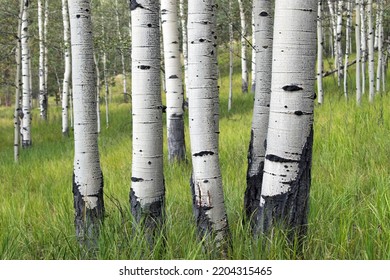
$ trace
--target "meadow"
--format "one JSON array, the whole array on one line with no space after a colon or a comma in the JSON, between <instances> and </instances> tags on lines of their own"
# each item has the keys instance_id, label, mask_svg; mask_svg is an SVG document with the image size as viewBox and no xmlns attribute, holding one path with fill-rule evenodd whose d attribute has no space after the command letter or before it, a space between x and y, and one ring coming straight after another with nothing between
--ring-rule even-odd
<instances>
[{"instance_id":1,"label":"meadow","mask_svg":"<svg viewBox=\"0 0 390 280\"><path fill-rule=\"evenodd\" d=\"M283 231L275 231L270 239L253 240L247 225L243 221L243 197L246 185L247 152L249 143L253 101L253 95L240 93L239 66L235 66L233 108L227 112L228 82L226 57L221 57L220 97L220 158L225 198L232 239L232 249L229 253L228 259L390 259L390 111L390 96L388 92L377 95L374 103L369 105L367 92L363 97L363 102L360 107L356 106L352 89L350 101L345 100L342 92L337 88L334 77L327 77L324 82L325 98L324 104L315 108L315 130L308 234L300 251L287 243ZM122 103L119 76L115 86L111 87L110 120L109 128L105 126L105 114L103 101L101 109L102 125L99 141L104 182L106 217L102 229L97 251L91 254L81 249L75 238L73 219L72 171L73 167L73 137L64 138L61 133L61 108L51 103L48 122L40 121L38 108L33 110L33 148L21 151L19 164L13 162L13 109L0 107L0 259L188 259L206 259L210 257L197 240L189 184L191 169L188 127L186 131L187 163L168 164L165 158L166 208L165 234L160 236L155 247L149 248L142 235L134 230L128 202L131 173L131 104ZM354 84L353 73L349 84Z\"/></svg>"}]
</instances>

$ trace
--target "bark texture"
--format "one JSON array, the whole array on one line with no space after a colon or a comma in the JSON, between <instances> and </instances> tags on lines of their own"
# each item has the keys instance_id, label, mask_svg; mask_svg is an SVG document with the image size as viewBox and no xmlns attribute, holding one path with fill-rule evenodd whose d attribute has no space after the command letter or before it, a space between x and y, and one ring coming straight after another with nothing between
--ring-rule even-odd
<instances>
[{"instance_id":1,"label":"bark texture","mask_svg":"<svg viewBox=\"0 0 390 280\"><path fill-rule=\"evenodd\" d=\"M273 53L272 78L272 90L269 123L262 189L259 209L256 221L256 232L270 234L275 226L282 225L289 231L290 239L296 234L301 237L306 233L309 192L310 186L311 156L313 136L313 114L315 94L314 90L316 54L316 34L317 0L276 0Z\"/></svg>"},{"instance_id":2,"label":"bark texture","mask_svg":"<svg viewBox=\"0 0 390 280\"><path fill-rule=\"evenodd\" d=\"M206 241L216 246L216 252L225 254L228 242L228 224L224 201L221 172L220 172L218 148L219 129L218 100L218 77L216 53L216 27L215 23L216 5L214 0L188 2L188 59L189 83L188 87L189 93L189 121L192 159L193 167L192 186L194 214L200 237Z\"/></svg>"},{"instance_id":3,"label":"bark texture","mask_svg":"<svg viewBox=\"0 0 390 280\"><path fill-rule=\"evenodd\" d=\"M68 117L69 111L69 92L71 72L71 67L70 44L69 15L68 4L68 0L62 0L62 10L64 33L64 55L65 67L63 83L62 90L62 132L63 136L69 136L69 121L68 123L69 115Z\"/></svg>"},{"instance_id":4,"label":"bark texture","mask_svg":"<svg viewBox=\"0 0 390 280\"><path fill-rule=\"evenodd\" d=\"M247 186L244 199L244 205L247 218L251 220L253 225L253 217L255 217L259 207L266 147L266 143L268 126L271 92L272 63L273 21L272 0L256 0L254 3L255 27L256 45L256 90L254 100L254 106L251 131L251 137L248 154Z\"/></svg>"},{"instance_id":5,"label":"bark texture","mask_svg":"<svg viewBox=\"0 0 390 280\"><path fill-rule=\"evenodd\" d=\"M22 112L21 133L22 147L27 148L32 145L31 132L31 121L32 123L31 106L32 91L31 88L31 63L29 40L29 12L30 0L24 0L24 6L22 16L21 41L22 78Z\"/></svg>"},{"instance_id":6,"label":"bark texture","mask_svg":"<svg viewBox=\"0 0 390 280\"><path fill-rule=\"evenodd\" d=\"M72 64L72 71L74 110L74 138L75 146L73 187L75 214L76 235L80 243L88 247L95 246L98 238L99 228L104 216L103 185L103 177L100 164L98 145L96 98L96 77L93 53L93 41L90 0L68 0L69 8L71 32Z\"/></svg>"},{"instance_id":7,"label":"bark texture","mask_svg":"<svg viewBox=\"0 0 390 280\"><path fill-rule=\"evenodd\" d=\"M179 28L177 12L177 0L161 0L161 17L163 36L164 62L165 60L166 98L167 129L168 151L168 158L171 162L177 160L185 160L184 124L184 111L183 107L184 97L182 78L182 70L180 61L179 40Z\"/></svg>"},{"instance_id":8,"label":"bark texture","mask_svg":"<svg viewBox=\"0 0 390 280\"><path fill-rule=\"evenodd\" d=\"M141 225L149 241L153 242L153 237L159 227L164 223L164 203L165 191L163 171L163 138L161 88L160 73L160 32L159 17L160 7L158 1L150 0L139 0L131 2L132 34L132 109L133 125L132 170L130 200L132 214L136 222Z\"/></svg>"}]
</instances>

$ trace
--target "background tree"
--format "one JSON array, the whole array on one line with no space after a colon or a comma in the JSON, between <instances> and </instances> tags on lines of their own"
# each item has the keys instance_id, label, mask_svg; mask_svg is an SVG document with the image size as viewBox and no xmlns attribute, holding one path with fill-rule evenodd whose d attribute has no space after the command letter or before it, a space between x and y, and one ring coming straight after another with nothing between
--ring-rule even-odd
<instances>
[{"instance_id":1,"label":"background tree","mask_svg":"<svg viewBox=\"0 0 390 280\"><path fill-rule=\"evenodd\" d=\"M68 0L62 0L62 8L63 26L64 56L64 74L62 90L62 134L65 136L69 136L69 124L68 119L69 119L68 115L69 111L69 92L71 73L71 63L70 42L69 17L68 4Z\"/></svg>"},{"instance_id":2,"label":"background tree","mask_svg":"<svg viewBox=\"0 0 390 280\"><path fill-rule=\"evenodd\" d=\"M26 148L32 146L31 133L31 124L32 120L31 107L32 90L31 87L31 54L29 42L29 12L30 0L24 0L24 7L22 16L21 41L21 48L22 70L22 121L21 125L22 147Z\"/></svg>"},{"instance_id":3,"label":"background tree","mask_svg":"<svg viewBox=\"0 0 390 280\"><path fill-rule=\"evenodd\" d=\"M161 0L161 20L162 24L164 57L165 61L166 97L167 130L168 150L168 158L170 161L179 160L185 160L184 117L184 97L182 77L182 69L180 60L179 43L179 30L177 4L177 0Z\"/></svg>"}]
</instances>

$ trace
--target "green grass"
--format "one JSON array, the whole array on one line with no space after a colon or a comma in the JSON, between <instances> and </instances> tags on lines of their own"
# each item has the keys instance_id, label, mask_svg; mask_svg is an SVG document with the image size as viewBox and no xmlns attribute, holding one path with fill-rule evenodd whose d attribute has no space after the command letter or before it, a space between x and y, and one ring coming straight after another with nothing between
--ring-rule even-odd
<instances>
[{"instance_id":1,"label":"green grass","mask_svg":"<svg viewBox=\"0 0 390 280\"><path fill-rule=\"evenodd\" d=\"M303 253L299 255L297 249L288 245L282 231L276 231L271 241L253 241L247 226L242 224L243 196L246 184L246 160L252 114L253 98L251 94L243 95L240 91L240 78L238 68L234 77L234 96L232 112L227 112L228 81L225 70L221 70L220 160L228 215L232 238L233 249L228 256L233 259L390 259L390 177L389 173L390 151L390 97L388 93L377 97L374 104L368 104L366 94L362 105L357 108L353 98L346 102L341 91L336 88L332 76L325 80L325 103L315 109L315 140L314 147L308 235L303 244ZM46 124L38 119L39 111L35 109L33 115L33 148L22 151L19 164L13 163L13 132L12 109L0 107L0 259L83 259L87 258L110 259L206 259L210 258L197 241L192 213L189 179L191 168L190 162L170 165L165 161L166 200L167 212L165 235L159 238L154 248L149 248L142 235L133 231L128 199L131 173L131 125L130 104L121 104L120 81L112 90L113 102L110 106L110 126L106 128L104 122L104 106L102 102L102 130L99 140L105 191L106 217L99 242L99 249L95 255L88 254L79 247L75 239L73 221L73 199L71 187L73 156L73 138L63 138L61 134L61 109L53 105L50 109L50 120ZM227 55L223 53L220 60L222 69L227 67ZM187 154L190 160L188 127L186 133Z\"/></svg>"}]
</instances>

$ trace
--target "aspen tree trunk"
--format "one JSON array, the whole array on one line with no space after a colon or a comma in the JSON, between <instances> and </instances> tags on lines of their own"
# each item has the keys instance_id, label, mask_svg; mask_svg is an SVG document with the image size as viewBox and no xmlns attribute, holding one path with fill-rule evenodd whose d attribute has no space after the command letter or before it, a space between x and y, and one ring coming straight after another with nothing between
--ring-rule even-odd
<instances>
[{"instance_id":1,"label":"aspen tree trunk","mask_svg":"<svg viewBox=\"0 0 390 280\"><path fill-rule=\"evenodd\" d=\"M106 52L104 52L103 55L103 74L105 89L105 99L106 123L106 128L110 127L109 126L109 86L107 78L107 63Z\"/></svg>"},{"instance_id":2,"label":"aspen tree trunk","mask_svg":"<svg viewBox=\"0 0 390 280\"><path fill-rule=\"evenodd\" d=\"M31 133L31 123L32 119L31 112L31 100L32 98L31 93L30 64L31 58L30 58L29 35L29 17L28 17L30 1L28 0L24 0L24 6L22 18L21 39L21 49L22 71L22 124L21 131L22 143L22 147L25 148L32 146Z\"/></svg>"},{"instance_id":3,"label":"aspen tree trunk","mask_svg":"<svg viewBox=\"0 0 390 280\"><path fill-rule=\"evenodd\" d=\"M119 49L121 57L122 72L123 78L122 76L123 90L124 101L126 104L129 100L127 91L126 68L124 52L123 40L122 36L120 23L119 16L118 4L118 0L115 0L115 10L116 20L117 34L119 41Z\"/></svg>"},{"instance_id":4,"label":"aspen tree trunk","mask_svg":"<svg viewBox=\"0 0 390 280\"><path fill-rule=\"evenodd\" d=\"M232 107L233 91L233 42L234 38L233 37L233 31L232 14L232 5L231 0L229 0L229 20L230 18L229 25L229 88L228 107L228 111L230 111Z\"/></svg>"},{"instance_id":5,"label":"aspen tree trunk","mask_svg":"<svg viewBox=\"0 0 390 280\"><path fill-rule=\"evenodd\" d=\"M93 39L90 0L68 0L71 32L72 70L72 79L74 107L74 138L75 144L73 186L76 235L80 243L87 246L87 248L96 246L100 225L103 221L104 213L103 188L103 177L100 165L98 145L97 123L96 100L96 76L93 58Z\"/></svg>"},{"instance_id":6,"label":"aspen tree trunk","mask_svg":"<svg viewBox=\"0 0 390 280\"><path fill-rule=\"evenodd\" d=\"M185 90L186 96L188 92L187 88L188 80L188 50L187 29L187 23L185 9L184 4L185 0L179 0L179 7L181 23L182 39L182 48L184 64L184 80Z\"/></svg>"},{"instance_id":7,"label":"aspen tree trunk","mask_svg":"<svg viewBox=\"0 0 390 280\"><path fill-rule=\"evenodd\" d=\"M335 8L333 3L331 0L327 0L329 11L331 27L330 27L332 31L331 32L333 41L331 45L332 47L332 52L333 56L331 57L335 58L335 65L337 68L337 16L335 12Z\"/></svg>"},{"instance_id":8,"label":"aspen tree trunk","mask_svg":"<svg viewBox=\"0 0 390 280\"><path fill-rule=\"evenodd\" d=\"M376 14L375 19L374 42L374 50L376 50L378 49L378 45L379 33L380 27L379 27L381 19L380 10L381 0L376 0Z\"/></svg>"},{"instance_id":9,"label":"aspen tree trunk","mask_svg":"<svg viewBox=\"0 0 390 280\"><path fill-rule=\"evenodd\" d=\"M296 233L300 240L306 233L310 182L311 184L311 161L313 138L313 114L315 94L314 90L316 54L316 32L317 0L276 0L275 13L271 97L270 112L263 180L259 211L257 217L257 233L270 234L275 226L282 224L290 231L288 236L291 241Z\"/></svg>"},{"instance_id":10,"label":"aspen tree trunk","mask_svg":"<svg viewBox=\"0 0 390 280\"><path fill-rule=\"evenodd\" d=\"M252 3L252 58L251 69L252 75L251 91L253 93L255 93L256 83L256 47L255 49L256 44L255 27L255 19L254 8L254 3Z\"/></svg>"},{"instance_id":11,"label":"aspen tree trunk","mask_svg":"<svg viewBox=\"0 0 390 280\"><path fill-rule=\"evenodd\" d=\"M216 40L215 36L216 28L215 23L216 5L214 0L188 2L188 59L189 83L188 87L189 93L189 122L193 171L191 182L191 186L193 198L193 208L199 236L205 239L207 245L211 243L216 246L216 254L225 255L228 243L228 228L227 215L225 209L221 173L219 163L218 141L219 137L218 125L219 120L216 111L218 99L218 75L216 53Z\"/></svg>"},{"instance_id":12,"label":"aspen tree trunk","mask_svg":"<svg viewBox=\"0 0 390 280\"><path fill-rule=\"evenodd\" d=\"M356 99L357 105L361 104L362 91L361 90L361 26L360 5L360 0L355 0L355 14L356 12L355 21L355 30L356 58L356 63L357 61L356 68Z\"/></svg>"},{"instance_id":13,"label":"aspen tree trunk","mask_svg":"<svg viewBox=\"0 0 390 280\"><path fill-rule=\"evenodd\" d=\"M102 57L103 63L103 76L105 88L105 102L106 120L106 128L110 127L109 126L109 87L107 69L107 58L105 41L105 37L104 18L102 14L101 18L102 26L101 24L102 30L102 37L103 59Z\"/></svg>"},{"instance_id":14,"label":"aspen tree trunk","mask_svg":"<svg viewBox=\"0 0 390 280\"><path fill-rule=\"evenodd\" d=\"M100 83L101 85L100 78L99 60L96 56L96 54L94 54L94 61L96 72L96 90L97 88L96 95L96 100L97 118L97 131L100 135L101 130L101 126L100 109Z\"/></svg>"},{"instance_id":15,"label":"aspen tree trunk","mask_svg":"<svg viewBox=\"0 0 390 280\"><path fill-rule=\"evenodd\" d=\"M241 60L242 80L242 92L247 94L248 90L248 75L247 58L246 53L247 45L246 41L247 33L246 21L244 9L243 0L238 0L239 6L240 15L241 31Z\"/></svg>"},{"instance_id":16,"label":"aspen tree trunk","mask_svg":"<svg viewBox=\"0 0 390 280\"><path fill-rule=\"evenodd\" d=\"M179 28L177 12L177 0L161 0L161 14L163 37L165 68L166 90L166 103L168 152L168 157L169 161L180 160L184 160L186 155L184 136L184 111L183 107L184 97L182 78L182 72L180 59L179 42Z\"/></svg>"},{"instance_id":17,"label":"aspen tree trunk","mask_svg":"<svg viewBox=\"0 0 390 280\"><path fill-rule=\"evenodd\" d=\"M351 31L352 13L351 15L352 7L352 0L347 0L346 3L346 10L347 14L346 25L346 40L345 51L344 72L343 77L344 95L346 100L348 100L348 67L349 59L350 47Z\"/></svg>"},{"instance_id":18,"label":"aspen tree trunk","mask_svg":"<svg viewBox=\"0 0 390 280\"><path fill-rule=\"evenodd\" d=\"M70 43L70 33L68 4L68 0L62 0L62 10L64 33L63 37L64 39L64 62L65 60L64 69L64 75L62 89L62 132L63 136L69 136L69 126L68 122L69 104L69 91L71 74L71 70L72 64L71 66Z\"/></svg>"},{"instance_id":19,"label":"aspen tree trunk","mask_svg":"<svg viewBox=\"0 0 390 280\"><path fill-rule=\"evenodd\" d=\"M365 17L366 8L365 10L366 4L365 0L360 0L361 4L360 8L361 22L361 47L362 51L361 56L361 73L362 77L361 82L362 80L362 87L361 85L362 91L362 96L365 92L366 83L366 70L367 52L367 48L366 27L366 15Z\"/></svg>"},{"instance_id":20,"label":"aspen tree trunk","mask_svg":"<svg viewBox=\"0 0 390 280\"><path fill-rule=\"evenodd\" d=\"M377 2L379 3L377 8L379 12L377 20L378 22L378 36L377 41L378 55L378 59L376 77L376 93L380 92L381 88L381 83L383 63L383 1L381 0Z\"/></svg>"},{"instance_id":21,"label":"aspen tree trunk","mask_svg":"<svg viewBox=\"0 0 390 280\"><path fill-rule=\"evenodd\" d=\"M43 30L44 50L44 71L45 75L44 82L45 80L44 89L46 101L46 110L47 112L49 94L48 96L48 73L49 69L48 64L48 50L47 35L48 31L49 11L49 0L45 0L44 13Z\"/></svg>"},{"instance_id":22,"label":"aspen tree trunk","mask_svg":"<svg viewBox=\"0 0 390 280\"><path fill-rule=\"evenodd\" d=\"M44 30L44 9L43 5L42 0L38 0L38 18L39 40L39 98L40 116L43 120L47 120L47 98L45 90L45 82L46 84L45 77L46 77L45 72L45 64L44 59L45 61Z\"/></svg>"},{"instance_id":23,"label":"aspen tree trunk","mask_svg":"<svg viewBox=\"0 0 390 280\"><path fill-rule=\"evenodd\" d=\"M24 7L24 0L20 0L20 7L18 20L17 33L17 37L15 53L16 68L15 81L16 88L15 89L15 99L14 122L14 160L16 164L19 160L20 134L20 122L22 113L20 105L20 100L22 89L21 63L21 37L22 19Z\"/></svg>"},{"instance_id":24,"label":"aspen tree trunk","mask_svg":"<svg viewBox=\"0 0 390 280\"><path fill-rule=\"evenodd\" d=\"M339 88L341 84L341 80L343 76L342 67L343 62L342 57L342 29L343 25L342 25L343 5L344 1L342 0L338 0L337 19L336 48L336 58L337 62L336 63L338 71L337 70L338 84Z\"/></svg>"},{"instance_id":25,"label":"aspen tree trunk","mask_svg":"<svg viewBox=\"0 0 390 280\"><path fill-rule=\"evenodd\" d=\"M273 26L273 17L272 13L273 7L271 0L254 0L255 27L255 33L257 45L255 47L257 52L256 57L256 90L254 100L254 106L251 131L251 138L248 153L248 167L246 179L247 185L244 200L244 205L246 217L251 220L252 228L254 227L254 222L260 203L265 155L269 115L269 110L271 94L272 60Z\"/></svg>"},{"instance_id":26,"label":"aspen tree trunk","mask_svg":"<svg viewBox=\"0 0 390 280\"><path fill-rule=\"evenodd\" d=\"M132 170L130 199L131 211L137 223L141 223L146 232L148 241L153 243L153 236L158 228L163 224L165 208L165 191L163 171L163 136L160 70L160 34L159 17L160 7L158 1L150 0L131 0L132 36L132 107L133 125Z\"/></svg>"},{"instance_id":27,"label":"aspen tree trunk","mask_svg":"<svg viewBox=\"0 0 390 280\"><path fill-rule=\"evenodd\" d=\"M369 88L369 102L373 102L374 101L375 93L375 80L374 59L374 32L373 28L372 11L373 2L372 0L368 0L367 6L368 28L368 56Z\"/></svg>"},{"instance_id":28,"label":"aspen tree trunk","mask_svg":"<svg viewBox=\"0 0 390 280\"><path fill-rule=\"evenodd\" d=\"M317 27L317 79L317 83L318 101L317 99L318 104L323 104L324 93L323 90L323 52L324 40L323 40L322 13L323 2L322 0L318 0L318 6Z\"/></svg>"}]
</instances>

